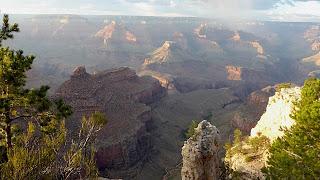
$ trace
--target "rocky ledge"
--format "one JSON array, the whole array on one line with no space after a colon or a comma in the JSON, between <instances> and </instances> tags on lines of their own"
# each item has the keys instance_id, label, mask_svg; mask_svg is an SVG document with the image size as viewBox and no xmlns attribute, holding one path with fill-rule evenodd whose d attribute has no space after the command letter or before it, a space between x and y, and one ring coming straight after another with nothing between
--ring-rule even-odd
<instances>
[{"instance_id":1,"label":"rocky ledge","mask_svg":"<svg viewBox=\"0 0 320 180\"><path fill-rule=\"evenodd\" d=\"M72 131L79 128L79 122L82 116L87 116L93 112L98 111L103 112L106 116L108 120L107 124L102 130L98 137L97 150L96 158L98 167L102 174L110 178L121 178L128 177L128 174L135 177L135 171L147 156L152 146L148 130L149 125L151 121L151 108L147 105L158 100L166 94L166 90L160 84L158 80L150 77L138 77L134 71L127 67L109 70L92 75L86 72L85 67L78 67L74 72L71 79L62 84L60 88L56 91L56 97L64 99L67 103L73 107L74 114L67 123L67 127Z\"/></svg>"}]
</instances>

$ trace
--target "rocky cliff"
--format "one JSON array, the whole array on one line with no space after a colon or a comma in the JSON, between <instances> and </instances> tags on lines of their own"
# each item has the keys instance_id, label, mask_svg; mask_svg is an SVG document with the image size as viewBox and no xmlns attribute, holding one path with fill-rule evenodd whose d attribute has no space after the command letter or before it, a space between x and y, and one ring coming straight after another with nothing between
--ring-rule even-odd
<instances>
[{"instance_id":1,"label":"rocky cliff","mask_svg":"<svg viewBox=\"0 0 320 180\"><path fill-rule=\"evenodd\" d=\"M70 80L66 81L56 92L56 96L63 99L73 107L74 114L67 123L67 127L72 131L79 127L79 121L83 115L88 115L95 111L100 111L104 113L108 119L108 123L102 130L98 137L97 150L96 158L98 167L102 174L108 177L117 178L131 177L135 176L136 170L146 157L152 146L148 131L151 120L151 108L147 105L158 100L166 94L165 90L158 81L150 77L138 77L134 71L128 68L122 68L109 70L92 75L86 72L85 67L78 67L74 72Z\"/></svg>"},{"instance_id":2,"label":"rocky cliff","mask_svg":"<svg viewBox=\"0 0 320 180\"><path fill-rule=\"evenodd\" d=\"M182 180L212 180L219 179L220 172L219 167L220 163L220 159L218 157L218 153L220 137L218 129L207 121L202 121L195 130L194 135L185 142L182 149L183 165L181 173Z\"/></svg>"},{"instance_id":3,"label":"rocky cliff","mask_svg":"<svg viewBox=\"0 0 320 180\"><path fill-rule=\"evenodd\" d=\"M280 92L276 92L274 96L270 97L266 111L262 116L255 128L251 129L251 136L253 137L263 135L269 138L271 141L283 135L281 128L290 128L294 124L294 120L290 116L294 108L294 103L300 99L301 91L301 87L297 87L293 88L283 88Z\"/></svg>"},{"instance_id":4,"label":"rocky cliff","mask_svg":"<svg viewBox=\"0 0 320 180\"><path fill-rule=\"evenodd\" d=\"M263 172L262 174L261 169L267 165L266 162L268 154L268 148L273 140L283 135L282 128L290 128L294 124L294 120L290 116L290 115L294 109L294 103L300 99L301 88L297 87L292 88L284 88L279 91L281 92L276 92L274 96L270 97L265 113L261 117L256 126L251 130L251 134L248 138L244 138L241 142L235 142L227 151L226 155L225 162L232 172L237 172L230 175L231 178L235 178L237 175L241 179L264 179Z\"/></svg>"}]
</instances>

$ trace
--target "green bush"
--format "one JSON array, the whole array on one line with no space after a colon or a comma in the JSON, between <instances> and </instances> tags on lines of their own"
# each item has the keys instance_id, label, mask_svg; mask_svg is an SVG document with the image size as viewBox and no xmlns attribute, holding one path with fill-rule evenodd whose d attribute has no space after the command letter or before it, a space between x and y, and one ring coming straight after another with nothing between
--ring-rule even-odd
<instances>
[{"instance_id":1,"label":"green bush","mask_svg":"<svg viewBox=\"0 0 320 180\"><path fill-rule=\"evenodd\" d=\"M280 92L282 90L280 89L286 88L290 88L294 85L291 83L279 83L281 84L277 84L275 90L276 88L276 92Z\"/></svg>"},{"instance_id":2,"label":"green bush","mask_svg":"<svg viewBox=\"0 0 320 180\"><path fill-rule=\"evenodd\" d=\"M320 96L320 79L316 79L312 78L305 81L301 94L301 100L296 103L296 110L293 112L292 117L296 123L289 129L284 129L284 136L275 140L270 149L270 155L267 162L269 166L263 170L267 175L269 179L319 179L320 175L320 102L319 100Z\"/></svg>"},{"instance_id":3,"label":"green bush","mask_svg":"<svg viewBox=\"0 0 320 180\"><path fill-rule=\"evenodd\" d=\"M197 121L193 120L189 126L189 127L186 133L185 134L186 138L188 139L194 135L195 133L195 127L196 129L199 123Z\"/></svg>"}]
</instances>

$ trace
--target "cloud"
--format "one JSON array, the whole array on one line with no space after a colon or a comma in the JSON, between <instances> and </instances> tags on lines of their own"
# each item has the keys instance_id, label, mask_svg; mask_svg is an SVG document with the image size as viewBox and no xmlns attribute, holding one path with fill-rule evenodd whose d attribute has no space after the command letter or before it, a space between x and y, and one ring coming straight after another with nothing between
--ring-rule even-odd
<instances>
[{"instance_id":1,"label":"cloud","mask_svg":"<svg viewBox=\"0 0 320 180\"><path fill-rule=\"evenodd\" d=\"M273 9L268 12L269 17L274 20L287 21L320 21L320 2L318 1L311 1L301 0L299 1L295 1L290 4L279 4Z\"/></svg>"},{"instance_id":2,"label":"cloud","mask_svg":"<svg viewBox=\"0 0 320 180\"><path fill-rule=\"evenodd\" d=\"M320 1L310 0L104 0L79 0L75 1L61 0L13 0L7 1L2 0L0 10L7 13L40 13L63 14L111 14L116 15L120 14L127 15L165 16L193 16L214 18L235 19L262 19L266 20L287 19L293 20L292 19L308 21L308 17L313 20L319 15L319 9Z\"/></svg>"}]
</instances>

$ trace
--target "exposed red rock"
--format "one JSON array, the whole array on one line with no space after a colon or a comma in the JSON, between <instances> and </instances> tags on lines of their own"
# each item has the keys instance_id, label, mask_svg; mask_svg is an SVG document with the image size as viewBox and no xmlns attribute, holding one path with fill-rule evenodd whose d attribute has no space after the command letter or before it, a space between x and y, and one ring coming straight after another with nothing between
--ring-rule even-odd
<instances>
[{"instance_id":1,"label":"exposed red rock","mask_svg":"<svg viewBox=\"0 0 320 180\"><path fill-rule=\"evenodd\" d=\"M266 73L262 71L252 69L241 67L229 65L227 67L226 65L227 78L228 80L237 81L241 81L241 80L254 82L258 82L265 81L269 79Z\"/></svg>"},{"instance_id":2,"label":"exposed red rock","mask_svg":"<svg viewBox=\"0 0 320 180\"><path fill-rule=\"evenodd\" d=\"M226 70L228 75L227 79L230 80L235 80L237 81L242 80L242 68L240 67L230 66L226 66Z\"/></svg>"},{"instance_id":3,"label":"exposed red rock","mask_svg":"<svg viewBox=\"0 0 320 180\"><path fill-rule=\"evenodd\" d=\"M98 31L95 35L95 37L103 38L104 39L104 43L107 44L107 43L110 39L114 38L118 40L133 43L137 42L137 39L135 35L131 32L125 28L123 24L118 24L117 22L113 21L108 25L107 25L102 29Z\"/></svg>"},{"instance_id":4,"label":"exposed red rock","mask_svg":"<svg viewBox=\"0 0 320 180\"><path fill-rule=\"evenodd\" d=\"M56 92L56 96L62 98L73 107L74 114L67 123L67 127L72 130L78 129L79 121L83 115L88 115L95 111L99 111L104 112L109 122L102 130L98 137L97 149L98 151L96 155L98 168L103 174L113 178L120 178L128 174L131 168L136 168L147 156L152 146L149 135L148 129L151 119L151 108L147 105L158 100L166 94L165 90L156 79L149 77L138 77L134 71L128 68L122 68L105 71L92 75L87 73L84 67L79 67L74 72L70 80L66 81Z\"/></svg>"}]
</instances>

